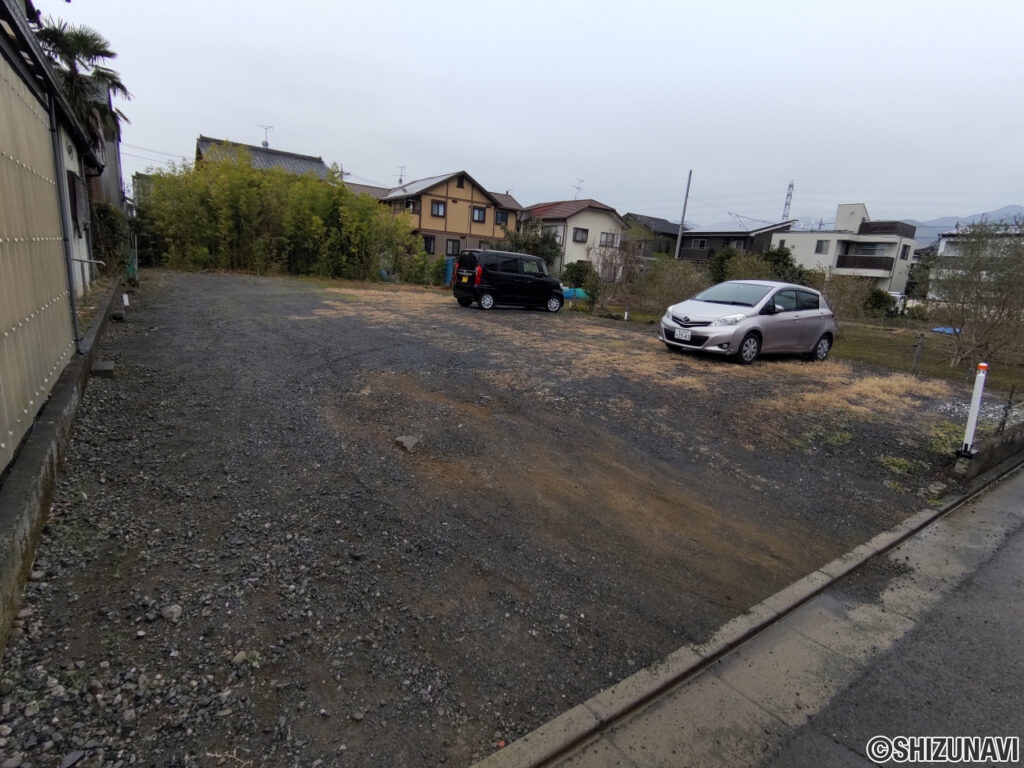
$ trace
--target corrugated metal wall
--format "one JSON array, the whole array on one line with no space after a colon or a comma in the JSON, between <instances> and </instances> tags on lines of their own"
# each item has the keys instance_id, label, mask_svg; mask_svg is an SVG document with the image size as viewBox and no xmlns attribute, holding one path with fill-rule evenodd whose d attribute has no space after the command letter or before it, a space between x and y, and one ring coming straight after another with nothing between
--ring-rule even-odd
<instances>
[{"instance_id":1,"label":"corrugated metal wall","mask_svg":"<svg viewBox=\"0 0 1024 768\"><path fill-rule=\"evenodd\" d=\"M47 112L6 61L0 57L0 471L6 467L75 349L57 189L57 180Z\"/></svg>"}]
</instances>

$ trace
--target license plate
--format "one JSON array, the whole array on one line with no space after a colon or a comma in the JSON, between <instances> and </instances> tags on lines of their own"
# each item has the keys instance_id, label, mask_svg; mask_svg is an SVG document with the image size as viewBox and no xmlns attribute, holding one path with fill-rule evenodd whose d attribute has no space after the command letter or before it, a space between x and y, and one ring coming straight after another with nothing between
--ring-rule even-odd
<instances>
[{"instance_id":1,"label":"license plate","mask_svg":"<svg viewBox=\"0 0 1024 768\"><path fill-rule=\"evenodd\" d=\"M691 331L684 329L677 329L674 331L674 335L677 340L686 341L691 341Z\"/></svg>"},{"instance_id":2,"label":"license plate","mask_svg":"<svg viewBox=\"0 0 1024 768\"><path fill-rule=\"evenodd\" d=\"M462 276L460 281L463 283L467 283L468 281L468 276Z\"/></svg>"}]
</instances>

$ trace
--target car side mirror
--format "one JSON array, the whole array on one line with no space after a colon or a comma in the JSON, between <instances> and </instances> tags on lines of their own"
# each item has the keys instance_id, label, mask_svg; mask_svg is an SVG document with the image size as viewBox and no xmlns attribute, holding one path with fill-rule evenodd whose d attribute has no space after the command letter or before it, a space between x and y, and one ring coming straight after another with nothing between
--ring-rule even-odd
<instances>
[{"instance_id":1,"label":"car side mirror","mask_svg":"<svg viewBox=\"0 0 1024 768\"><path fill-rule=\"evenodd\" d=\"M761 312L762 314L771 315L776 314L778 308L776 304L772 301L765 305Z\"/></svg>"}]
</instances>

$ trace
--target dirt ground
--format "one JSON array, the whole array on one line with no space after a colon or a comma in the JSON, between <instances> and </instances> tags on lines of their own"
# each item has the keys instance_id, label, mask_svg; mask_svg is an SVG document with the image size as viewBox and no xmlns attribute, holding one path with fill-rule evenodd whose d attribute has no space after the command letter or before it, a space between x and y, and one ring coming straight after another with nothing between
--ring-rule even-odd
<instances>
[{"instance_id":1,"label":"dirt ground","mask_svg":"<svg viewBox=\"0 0 1024 768\"><path fill-rule=\"evenodd\" d=\"M839 363L769 357L747 368L719 359L668 352L648 326L595 319L577 312L463 309L442 290L146 271L123 324L111 324L100 357L116 361L115 377L90 381L24 604L0 666L0 755L23 766L214 765L467 765L680 646L701 641L744 609L931 502L940 489L955 428L938 406L963 395L940 385Z\"/></svg>"}]
</instances>

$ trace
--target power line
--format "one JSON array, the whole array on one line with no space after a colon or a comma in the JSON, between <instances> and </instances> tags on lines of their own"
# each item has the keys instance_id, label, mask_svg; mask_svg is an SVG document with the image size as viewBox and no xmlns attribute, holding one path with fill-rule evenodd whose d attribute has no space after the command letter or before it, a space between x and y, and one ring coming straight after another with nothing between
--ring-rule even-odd
<instances>
[{"instance_id":1,"label":"power line","mask_svg":"<svg viewBox=\"0 0 1024 768\"><path fill-rule=\"evenodd\" d=\"M182 156L181 152L176 153L168 152L122 142L121 146L131 148L148 152L177 158Z\"/></svg>"}]
</instances>

